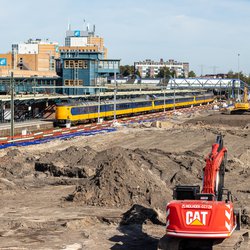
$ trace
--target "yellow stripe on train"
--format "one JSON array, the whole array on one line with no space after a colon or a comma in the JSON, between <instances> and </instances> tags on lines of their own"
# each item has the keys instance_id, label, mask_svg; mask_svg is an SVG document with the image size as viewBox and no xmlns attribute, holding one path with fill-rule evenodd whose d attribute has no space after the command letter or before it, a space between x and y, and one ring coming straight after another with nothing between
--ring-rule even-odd
<instances>
[{"instance_id":1,"label":"yellow stripe on train","mask_svg":"<svg viewBox=\"0 0 250 250\"><path fill-rule=\"evenodd\" d=\"M101 118L110 117L114 116L114 110L106 111L101 111L103 106L107 105L111 105L113 108L113 103L101 103L100 108L100 112L89 113L72 115L72 109L83 108L94 107L97 111L98 104L93 105L92 103L86 103L89 105L74 105L56 106L56 123L61 124L65 123L69 121L74 123L96 119L99 117ZM148 102L150 104L145 107L139 107L123 109L116 109L116 115L119 116L130 115L137 113L150 112L162 110L164 109L164 104L156 105L156 101L163 101L162 99L150 100L152 101L146 100L128 101L128 103L122 102L117 101L117 105L120 104L125 104L132 105L132 103L136 103L137 105ZM213 102L214 98L212 97L213 95L204 96L200 95L202 96L190 97L182 97L178 99L175 103L168 104L166 99L165 109L170 109L174 107L183 107L202 104L207 103ZM190 101L186 101L182 102L181 99L193 99ZM198 97L203 98L197 101Z\"/></svg>"}]
</instances>

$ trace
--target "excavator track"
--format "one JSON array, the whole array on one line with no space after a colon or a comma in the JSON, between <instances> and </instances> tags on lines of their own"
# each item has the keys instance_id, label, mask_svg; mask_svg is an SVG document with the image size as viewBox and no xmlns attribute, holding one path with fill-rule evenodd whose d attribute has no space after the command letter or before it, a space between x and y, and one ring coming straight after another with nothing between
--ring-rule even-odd
<instances>
[{"instance_id":1,"label":"excavator track","mask_svg":"<svg viewBox=\"0 0 250 250\"><path fill-rule=\"evenodd\" d=\"M241 230L239 231L235 231L230 237L223 240L215 240L213 244L213 250L230 250L228 249L237 250L247 250L250 248L249 241L249 231L245 230Z\"/></svg>"},{"instance_id":2,"label":"excavator track","mask_svg":"<svg viewBox=\"0 0 250 250\"><path fill-rule=\"evenodd\" d=\"M201 240L203 239L188 239L169 237L165 236L161 238L158 244L158 250L246 250L250 249L249 235L249 231L247 230L241 230L239 231L235 231L229 238L223 239L211 240L207 239Z\"/></svg>"}]
</instances>

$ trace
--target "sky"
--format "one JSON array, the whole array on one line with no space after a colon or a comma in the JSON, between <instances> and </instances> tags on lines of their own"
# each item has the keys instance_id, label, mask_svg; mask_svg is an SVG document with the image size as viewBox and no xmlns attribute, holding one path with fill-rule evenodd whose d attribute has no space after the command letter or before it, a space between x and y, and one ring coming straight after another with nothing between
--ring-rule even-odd
<instances>
[{"instance_id":1,"label":"sky","mask_svg":"<svg viewBox=\"0 0 250 250\"><path fill-rule=\"evenodd\" d=\"M136 61L141 61L148 59L159 61L162 57L165 61L172 59L182 62L189 62L191 68L197 75L209 73L226 73L230 70L236 72L241 71L246 74L250 74L250 27L250 0L125 0L45 0L41 1L31 0L0 0L0 32L1 36L0 53L5 53L11 50L11 44L23 42L31 38L47 39L58 42L63 46L65 34L69 21L73 30L81 30L85 22L96 26L96 34L104 38L105 45L108 49L108 58L113 59L121 59L121 65L132 65Z\"/></svg>"}]
</instances>

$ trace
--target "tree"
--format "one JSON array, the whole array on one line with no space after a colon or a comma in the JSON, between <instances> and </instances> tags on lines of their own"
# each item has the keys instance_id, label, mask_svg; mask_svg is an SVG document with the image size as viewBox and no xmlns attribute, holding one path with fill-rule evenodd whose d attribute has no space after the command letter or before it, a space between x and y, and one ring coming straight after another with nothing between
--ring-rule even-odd
<instances>
[{"instance_id":1,"label":"tree","mask_svg":"<svg viewBox=\"0 0 250 250\"><path fill-rule=\"evenodd\" d=\"M165 76L164 72L164 68L160 68L160 69L157 75L158 78L164 78L164 74Z\"/></svg>"},{"instance_id":2,"label":"tree","mask_svg":"<svg viewBox=\"0 0 250 250\"><path fill-rule=\"evenodd\" d=\"M170 73L173 78L177 77L176 71L174 70L172 70L171 73Z\"/></svg>"},{"instance_id":3,"label":"tree","mask_svg":"<svg viewBox=\"0 0 250 250\"><path fill-rule=\"evenodd\" d=\"M124 77L131 75L135 74L134 73L134 66L128 65L121 65L120 68L120 74Z\"/></svg>"},{"instance_id":4,"label":"tree","mask_svg":"<svg viewBox=\"0 0 250 250\"><path fill-rule=\"evenodd\" d=\"M227 77L230 79L235 78L235 75L233 71L231 70L227 73Z\"/></svg>"},{"instance_id":5,"label":"tree","mask_svg":"<svg viewBox=\"0 0 250 250\"><path fill-rule=\"evenodd\" d=\"M135 75L137 75L140 79L141 77L141 75L139 71L137 70L136 69Z\"/></svg>"},{"instance_id":6,"label":"tree","mask_svg":"<svg viewBox=\"0 0 250 250\"><path fill-rule=\"evenodd\" d=\"M195 77L196 77L196 75L194 71L190 71L188 74L188 77L192 77L190 78Z\"/></svg>"},{"instance_id":7,"label":"tree","mask_svg":"<svg viewBox=\"0 0 250 250\"><path fill-rule=\"evenodd\" d=\"M227 75L228 78L233 79L238 79L238 78L243 81L247 83L248 83L250 79L249 80L249 76L244 75L243 72L239 72L238 74L238 72L234 72L231 70L230 70Z\"/></svg>"},{"instance_id":8,"label":"tree","mask_svg":"<svg viewBox=\"0 0 250 250\"><path fill-rule=\"evenodd\" d=\"M160 68L159 73L158 71L157 77L162 78L170 78L171 75L172 77L172 72L168 69L170 68L165 67L161 67L163 68Z\"/></svg>"}]
</instances>

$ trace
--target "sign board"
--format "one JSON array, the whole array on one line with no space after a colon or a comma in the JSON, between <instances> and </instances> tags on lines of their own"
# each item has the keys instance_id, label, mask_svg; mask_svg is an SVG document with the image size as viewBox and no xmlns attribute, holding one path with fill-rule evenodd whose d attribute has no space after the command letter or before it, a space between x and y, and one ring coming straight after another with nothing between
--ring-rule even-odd
<instances>
[{"instance_id":1,"label":"sign board","mask_svg":"<svg viewBox=\"0 0 250 250\"><path fill-rule=\"evenodd\" d=\"M0 58L0 66L7 66L7 59L5 58Z\"/></svg>"},{"instance_id":2,"label":"sign board","mask_svg":"<svg viewBox=\"0 0 250 250\"><path fill-rule=\"evenodd\" d=\"M74 33L75 38L76 37L80 37L80 30L75 30Z\"/></svg>"}]
</instances>

